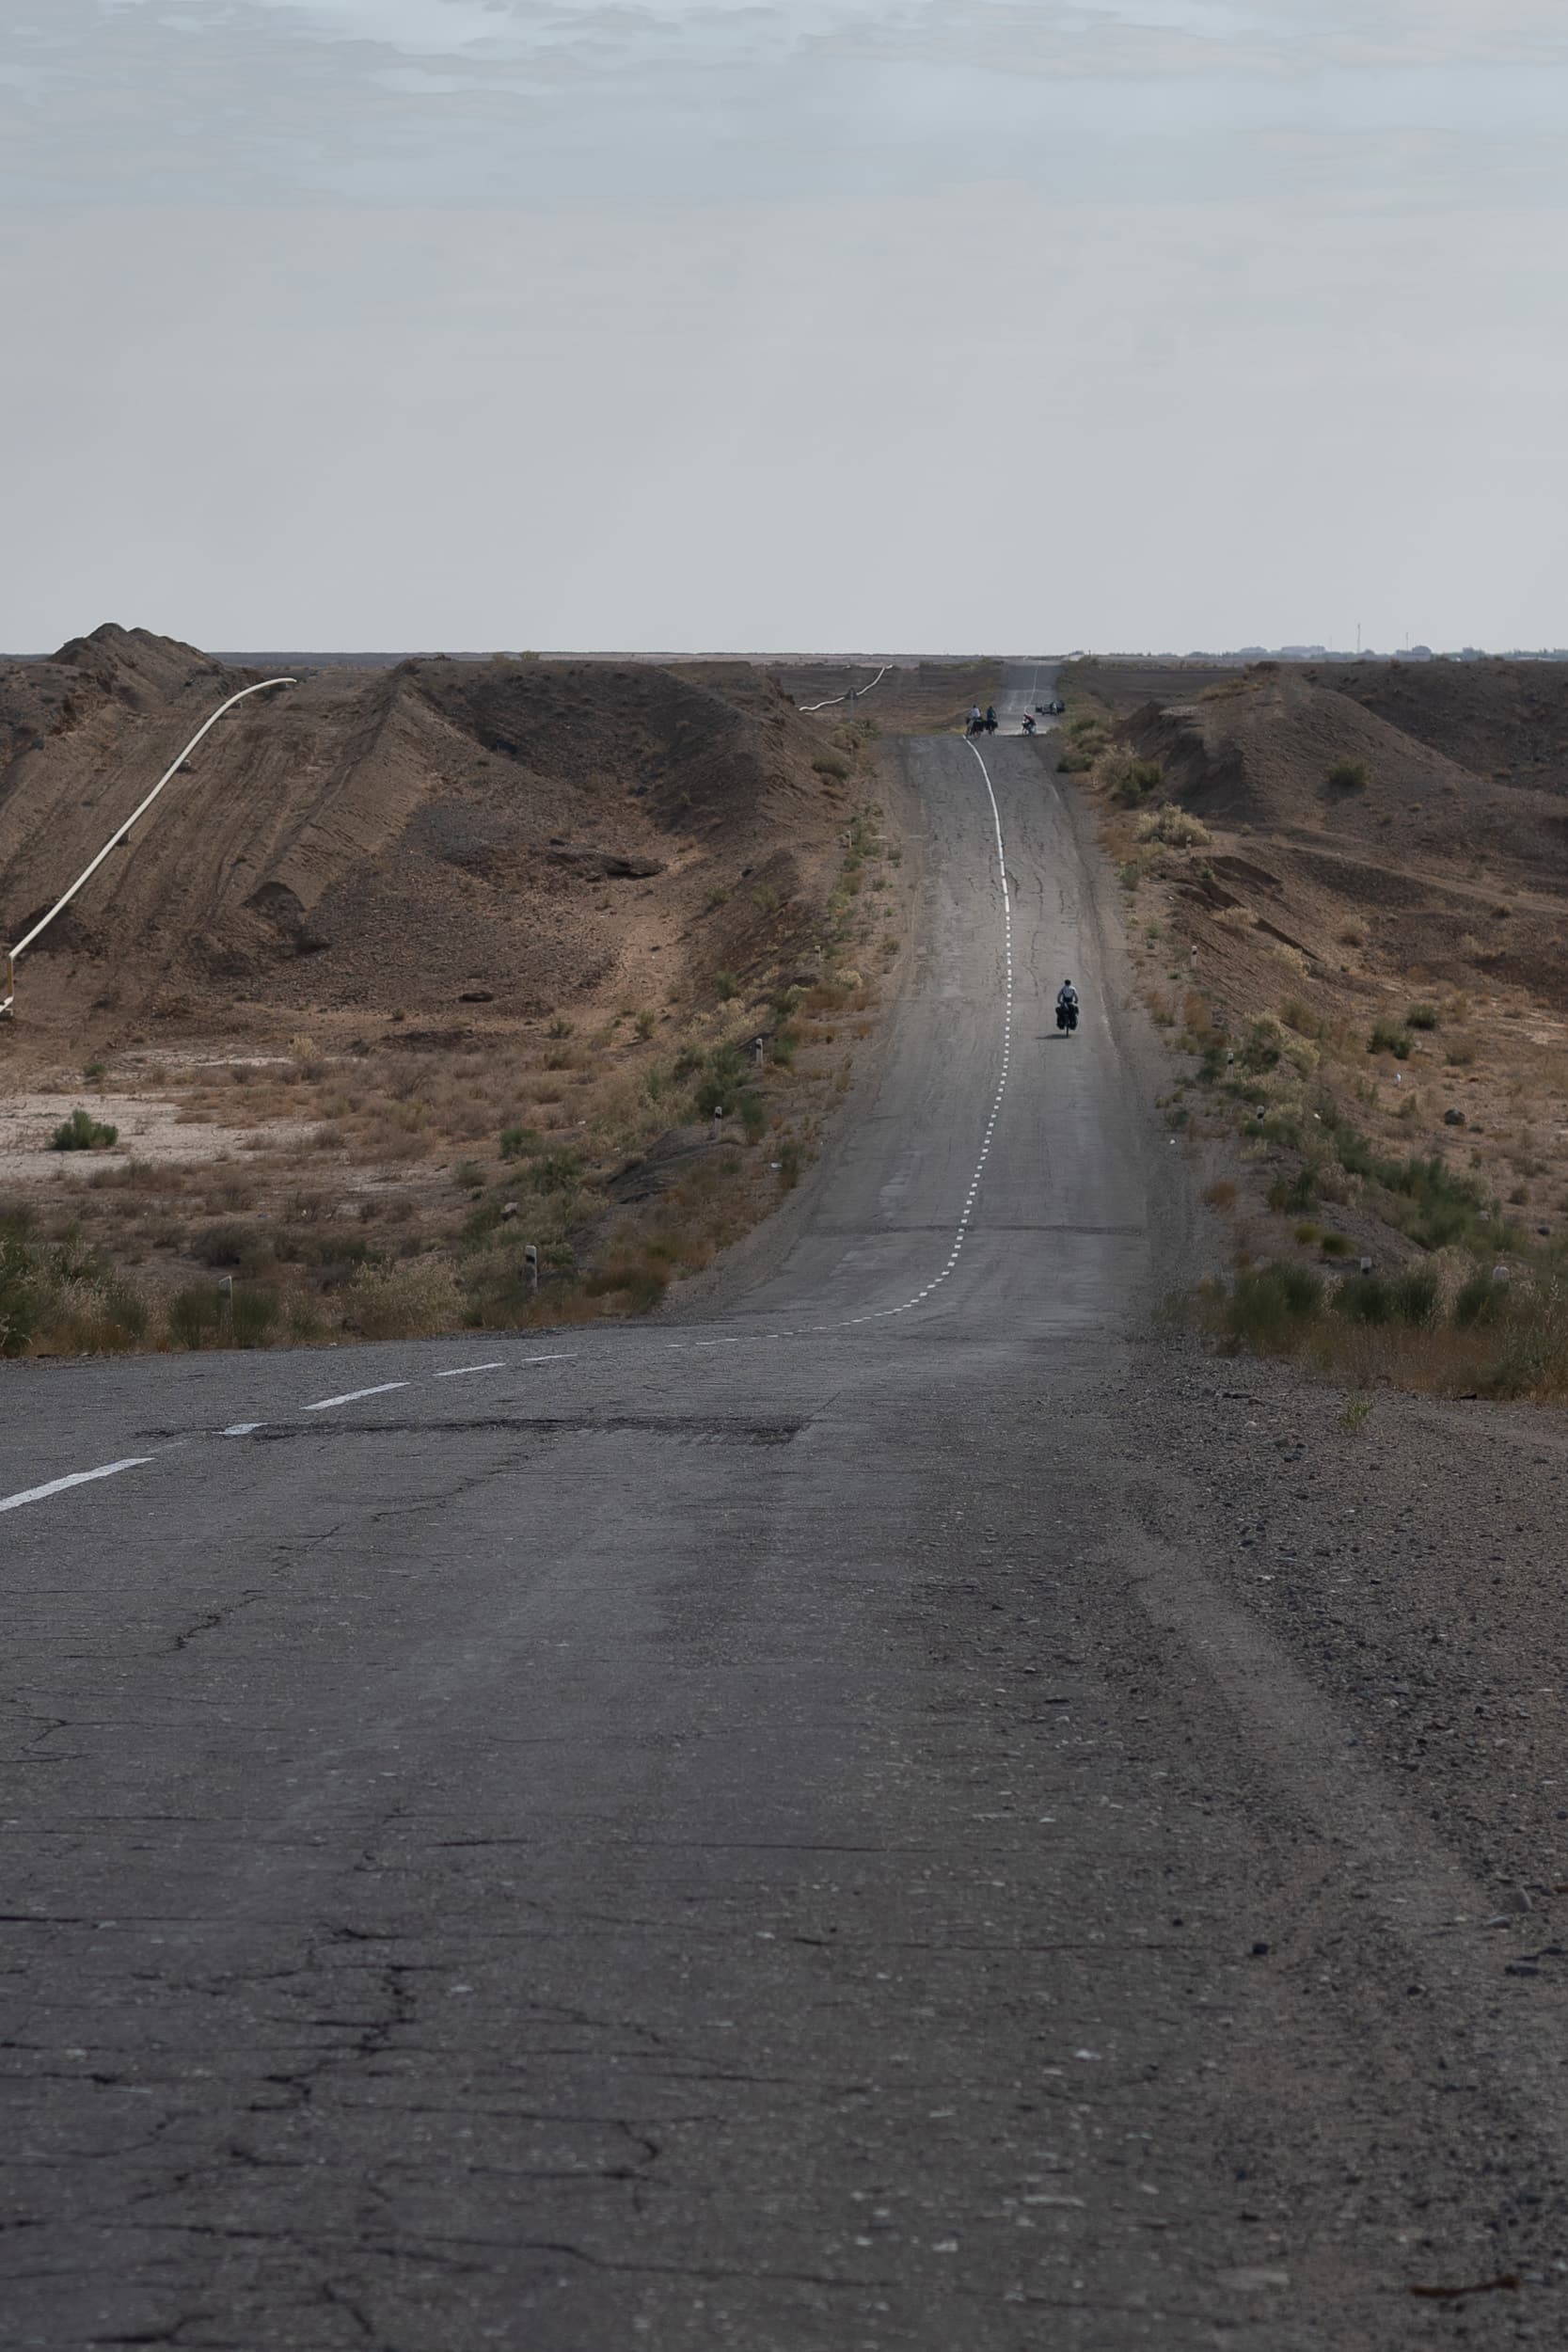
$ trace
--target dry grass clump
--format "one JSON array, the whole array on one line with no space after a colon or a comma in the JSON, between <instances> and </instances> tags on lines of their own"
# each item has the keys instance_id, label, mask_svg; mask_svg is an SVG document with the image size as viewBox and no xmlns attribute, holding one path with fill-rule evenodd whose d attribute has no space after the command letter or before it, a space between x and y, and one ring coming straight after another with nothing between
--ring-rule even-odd
<instances>
[{"instance_id":1,"label":"dry grass clump","mask_svg":"<svg viewBox=\"0 0 1568 2352\"><path fill-rule=\"evenodd\" d=\"M1501 1281L1491 1268L1476 1270L1448 1295L1439 1265L1416 1260L1389 1277L1350 1275L1327 1282L1310 1268L1288 1262L1245 1268L1229 1284L1209 1283L1173 1311L1178 1320L1205 1332L1228 1352L1291 1356L1321 1373L1368 1387L1382 1382L1432 1393L1559 1403L1568 1400L1568 1280L1557 1266Z\"/></svg>"},{"instance_id":2,"label":"dry grass clump","mask_svg":"<svg viewBox=\"0 0 1568 2352\"><path fill-rule=\"evenodd\" d=\"M1136 838L1142 842L1157 842L1169 848L1185 849L1209 846L1212 839L1209 827L1195 815L1174 803L1168 803L1156 810L1146 811L1138 818L1135 829Z\"/></svg>"},{"instance_id":3,"label":"dry grass clump","mask_svg":"<svg viewBox=\"0 0 1568 2352\"><path fill-rule=\"evenodd\" d=\"M457 1327L463 1320L464 1300L455 1267L444 1259L423 1257L393 1265L363 1265L347 1287L346 1312L349 1325L367 1340L380 1340L436 1336Z\"/></svg>"}]
</instances>

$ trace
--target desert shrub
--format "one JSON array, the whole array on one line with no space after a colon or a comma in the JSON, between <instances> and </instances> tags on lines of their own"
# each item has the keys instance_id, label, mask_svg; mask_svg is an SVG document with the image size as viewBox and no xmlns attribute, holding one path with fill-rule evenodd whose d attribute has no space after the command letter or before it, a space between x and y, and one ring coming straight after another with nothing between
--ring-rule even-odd
<instances>
[{"instance_id":1,"label":"desert shrub","mask_svg":"<svg viewBox=\"0 0 1568 2352\"><path fill-rule=\"evenodd\" d=\"M192 1237L189 1253L200 1263L209 1267L233 1267L240 1263L249 1238L245 1228L227 1224L209 1228Z\"/></svg>"},{"instance_id":2,"label":"desert shrub","mask_svg":"<svg viewBox=\"0 0 1568 2352\"><path fill-rule=\"evenodd\" d=\"M707 1057L705 1073L694 1096L694 1109L699 1117L712 1119L717 1111L733 1109L744 1086L746 1066L739 1048L732 1043L716 1047Z\"/></svg>"},{"instance_id":3,"label":"desert shrub","mask_svg":"<svg viewBox=\"0 0 1568 2352\"><path fill-rule=\"evenodd\" d=\"M1321 1246L1323 1255L1331 1259L1346 1258L1351 1252L1352 1246L1349 1236L1338 1232L1329 1232L1323 1235Z\"/></svg>"},{"instance_id":4,"label":"desert shrub","mask_svg":"<svg viewBox=\"0 0 1568 2352\"><path fill-rule=\"evenodd\" d=\"M1334 1130L1334 1148L1341 1168L1381 1188L1386 1197L1380 1207L1389 1222L1425 1249L1434 1249L1452 1245L1493 1252L1513 1248L1518 1236L1496 1215L1480 1185L1450 1168L1438 1155L1393 1160L1379 1155L1360 1132L1346 1123Z\"/></svg>"},{"instance_id":5,"label":"desert shrub","mask_svg":"<svg viewBox=\"0 0 1568 2352\"><path fill-rule=\"evenodd\" d=\"M744 1089L737 1099L736 1106L748 1142L753 1144L759 1142L767 1130L768 1114L765 1101L754 1089Z\"/></svg>"},{"instance_id":6,"label":"desert shrub","mask_svg":"<svg viewBox=\"0 0 1568 2352\"><path fill-rule=\"evenodd\" d=\"M0 1356L24 1354L45 1312L48 1287L40 1250L31 1243L29 1219L19 1214L0 1218Z\"/></svg>"},{"instance_id":7,"label":"desert shrub","mask_svg":"<svg viewBox=\"0 0 1568 2352\"><path fill-rule=\"evenodd\" d=\"M1216 1209L1225 1210L1233 1206L1237 1196L1235 1184L1228 1180L1218 1180L1208 1186L1202 1196L1205 1204Z\"/></svg>"},{"instance_id":8,"label":"desert shrub","mask_svg":"<svg viewBox=\"0 0 1568 2352\"><path fill-rule=\"evenodd\" d=\"M1380 1019L1374 1025L1369 1037L1368 1051L1372 1055L1387 1053L1402 1060L1409 1057L1412 1050L1412 1041L1409 1031L1386 1019Z\"/></svg>"},{"instance_id":9,"label":"desert shrub","mask_svg":"<svg viewBox=\"0 0 1568 2352\"><path fill-rule=\"evenodd\" d=\"M1495 1322L1508 1299L1507 1286L1497 1281L1491 1273L1478 1271L1462 1286L1454 1300L1453 1320L1457 1327L1465 1329Z\"/></svg>"},{"instance_id":10,"label":"desert shrub","mask_svg":"<svg viewBox=\"0 0 1568 2352\"><path fill-rule=\"evenodd\" d=\"M1259 1073L1275 1067L1281 1058L1282 1041L1278 1025L1266 1016L1250 1025L1239 1057L1241 1066L1249 1073Z\"/></svg>"},{"instance_id":11,"label":"desert shrub","mask_svg":"<svg viewBox=\"0 0 1568 2352\"><path fill-rule=\"evenodd\" d=\"M1325 1023L1299 999L1293 997L1286 1000L1279 1009L1280 1021L1299 1036L1310 1040L1320 1040L1324 1036Z\"/></svg>"},{"instance_id":12,"label":"desert shrub","mask_svg":"<svg viewBox=\"0 0 1568 2352\"><path fill-rule=\"evenodd\" d=\"M814 772L838 782L846 781L851 772L849 765L846 760L833 754L823 754L814 758L812 765Z\"/></svg>"},{"instance_id":13,"label":"desert shrub","mask_svg":"<svg viewBox=\"0 0 1568 2352\"><path fill-rule=\"evenodd\" d=\"M456 1164L452 1170L453 1181L460 1188L472 1192L482 1189L485 1182L484 1170L477 1162L467 1160Z\"/></svg>"},{"instance_id":14,"label":"desert shrub","mask_svg":"<svg viewBox=\"0 0 1568 2352\"><path fill-rule=\"evenodd\" d=\"M234 1346L243 1348L265 1345L273 1335L279 1316L279 1301L272 1291L253 1283L235 1283L229 1311L230 1336Z\"/></svg>"},{"instance_id":15,"label":"desert shrub","mask_svg":"<svg viewBox=\"0 0 1568 2352\"><path fill-rule=\"evenodd\" d=\"M1156 811L1148 811L1137 820L1136 834L1140 840L1156 841L1172 848L1194 848L1207 846L1212 837L1209 829L1196 816L1176 804L1168 804Z\"/></svg>"},{"instance_id":16,"label":"desert shrub","mask_svg":"<svg viewBox=\"0 0 1568 2352\"><path fill-rule=\"evenodd\" d=\"M1404 1017L1405 1027L1425 1032L1435 1030L1440 1025L1440 1017L1436 1007L1427 1002L1418 1002L1407 1009Z\"/></svg>"},{"instance_id":17,"label":"desert shrub","mask_svg":"<svg viewBox=\"0 0 1568 2352\"><path fill-rule=\"evenodd\" d=\"M168 1301L166 1315L168 1337L175 1346L190 1349L218 1345L223 1338L227 1301L222 1288L214 1284L195 1284L177 1291Z\"/></svg>"},{"instance_id":18,"label":"desert shrub","mask_svg":"<svg viewBox=\"0 0 1568 2352\"><path fill-rule=\"evenodd\" d=\"M52 1295L42 1331L53 1348L78 1354L115 1353L134 1347L145 1338L150 1321L146 1302L132 1287L105 1266L61 1280Z\"/></svg>"},{"instance_id":19,"label":"desert shrub","mask_svg":"<svg viewBox=\"0 0 1568 2352\"><path fill-rule=\"evenodd\" d=\"M644 1263L612 1263L587 1279L582 1287L587 1296L606 1300L624 1300L629 1312L649 1313L660 1304L668 1288L670 1276L660 1266Z\"/></svg>"},{"instance_id":20,"label":"desert shrub","mask_svg":"<svg viewBox=\"0 0 1568 2352\"><path fill-rule=\"evenodd\" d=\"M1123 806L1136 805L1160 787L1163 781L1163 769L1159 761L1146 761L1129 756L1111 762L1106 778L1112 798Z\"/></svg>"},{"instance_id":21,"label":"desert shrub","mask_svg":"<svg viewBox=\"0 0 1568 2352\"><path fill-rule=\"evenodd\" d=\"M535 1130L528 1125L515 1124L502 1129L499 1141L499 1156L509 1162L528 1155L545 1149L545 1138Z\"/></svg>"},{"instance_id":22,"label":"desert shrub","mask_svg":"<svg viewBox=\"0 0 1568 2352\"><path fill-rule=\"evenodd\" d=\"M1366 761L1342 756L1334 762L1326 772L1326 781L1330 788L1337 791L1351 792L1365 789L1370 781L1370 772Z\"/></svg>"},{"instance_id":23,"label":"desert shrub","mask_svg":"<svg viewBox=\"0 0 1568 2352\"><path fill-rule=\"evenodd\" d=\"M737 997L740 993L740 984L737 975L732 970L725 968L715 973L713 979L714 991L721 1002Z\"/></svg>"},{"instance_id":24,"label":"desert shrub","mask_svg":"<svg viewBox=\"0 0 1568 2352\"><path fill-rule=\"evenodd\" d=\"M790 1138L781 1145L779 1166L781 1187L786 1190L793 1189L799 1182L804 1163L804 1155L800 1143Z\"/></svg>"},{"instance_id":25,"label":"desert shrub","mask_svg":"<svg viewBox=\"0 0 1568 2352\"><path fill-rule=\"evenodd\" d=\"M1430 1266L1415 1265L1403 1269L1394 1277L1389 1286L1393 1316L1396 1320L1413 1327L1429 1328L1438 1321L1440 1293L1437 1274Z\"/></svg>"},{"instance_id":26,"label":"desert shrub","mask_svg":"<svg viewBox=\"0 0 1568 2352\"><path fill-rule=\"evenodd\" d=\"M1473 1064L1477 1058L1478 1049L1474 1041L1466 1039L1450 1041L1445 1048L1444 1057L1446 1064L1451 1067L1467 1067Z\"/></svg>"},{"instance_id":27,"label":"desert shrub","mask_svg":"<svg viewBox=\"0 0 1568 2352\"><path fill-rule=\"evenodd\" d=\"M1306 1327L1321 1310L1323 1280L1312 1269L1286 1263L1242 1270L1228 1289L1217 1285L1205 1295L1209 1318L1221 1338L1233 1348L1248 1348L1256 1352L1292 1352L1304 1337Z\"/></svg>"},{"instance_id":28,"label":"desert shrub","mask_svg":"<svg viewBox=\"0 0 1568 2352\"><path fill-rule=\"evenodd\" d=\"M533 1189L542 1193L573 1191L580 1185L584 1177L584 1167L579 1155L564 1151L544 1152L534 1158L527 1172L527 1181Z\"/></svg>"},{"instance_id":29,"label":"desert shrub","mask_svg":"<svg viewBox=\"0 0 1568 2352\"><path fill-rule=\"evenodd\" d=\"M1315 1206L1319 1198L1320 1183L1319 1171L1313 1163L1307 1162L1291 1177L1279 1179L1270 1187L1267 1198L1270 1208L1277 1212L1299 1215Z\"/></svg>"},{"instance_id":30,"label":"desert shrub","mask_svg":"<svg viewBox=\"0 0 1568 2352\"><path fill-rule=\"evenodd\" d=\"M118 1139L118 1128L113 1124L97 1120L84 1108L78 1107L54 1130L49 1148L57 1152L83 1151L112 1147Z\"/></svg>"},{"instance_id":31,"label":"desert shrub","mask_svg":"<svg viewBox=\"0 0 1568 2352\"><path fill-rule=\"evenodd\" d=\"M388 1266L362 1266L347 1288L347 1307L353 1324L367 1339L389 1339L435 1336L458 1327L463 1317L463 1301L453 1267L444 1260L425 1256Z\"/></svg>"},{"instance_id":32,"label":"desert shrub","mask_svg":"<svg viewBox=\"0 0 1568 2352\"><path fill-rule=\"evenodd\" d=\"M1349 1321L1372 1326L1384 1326L1395 1319L1395 1303L1392 1289L1381 1277L1372 1275L1341 1281L1333 1294L1333 1307Z\"/></svg>"}]
</instances>

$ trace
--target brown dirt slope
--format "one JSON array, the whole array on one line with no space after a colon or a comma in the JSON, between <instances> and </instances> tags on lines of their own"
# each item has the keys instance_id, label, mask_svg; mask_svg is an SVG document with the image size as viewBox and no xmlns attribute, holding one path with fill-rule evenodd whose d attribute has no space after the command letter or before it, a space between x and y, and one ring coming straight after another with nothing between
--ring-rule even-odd
<instances>
[{"instance_id":1,"label":"brown dirt slope","mask_svg":"<svg viewBox=\"0 0 1568 2352\"><path fill-rule=\"evenodd\" d=\"M1323 1162L1323 1138L1338 1119L1363 1133L1386 1164L1434 1160L1489 1200L1531 1243L1555 1242L1568 1209L1568 800L1542 784L1507 781L1489 729L1500 706L1501 742L1519 743L1514 683L1500 701L1489 665L1451 665L1442 689L1459 725L1423 719L1424 740L1334 682L1272 664L1170 700L1107 716L1091 670L1069 677L1065 764L1091 767L1151 1007L1199 1062L1187 1075L1195 1134L1221 1139L1239 1120L1249 1246L1267 1254L1313 1244L1318 1227L1371 1253L1409 1250L1410 1192L1364 1183L1354 1169ZM1496 1229L1475 1220L1475 1246L1497 1253ZM1442 747L1463 743L1471 766Z\"/></svg>"},{"instance_id":2,"label":"brown dirt slope","mask_svg":"<svg viewBox=\"0 0 1568 2352\"><path fill-rule=\"evenodd\" d=\"M1497 660L1471 662L1362 663L1314 668L1304 673L1310 682L1355 702L1411 739L1495 781L1568 794L1568 664Z\"/></svg>"},{"instance_id":3,"label":"brown dirt slope","mask_svg":"<svg viewBox=\"0 0 1568 2352\"><path fill-rule=\"evenodd\" d=\"M681 969L789 949L817 928L845 817L843 780L816 770L823 735L761 673L737 671L723 691L647 665L430 659L376 671L326 670L231 714L24 966L24 988L47 961L53 1004L107 996L122 1006L199 996L204 1010L239 998L332 1009L433 1002L482 991L520 1012L626 982L673 981ZM149 632L104 627L44 660L0 667L0 926L14 939L91 857L214 705L254 676ZM693 926L712 899L748 883L746 938L731 939L724 920Z\"/></svg>"},{"instance_id":4,"label":"brown dirt slope","mask_svg":"<svg viewBox=\"0 0 1568 2352\"><path fill-rule=\"evenodd\" d=\"M1189 703L1144 703L1120 731L1143 759L1159 763L1164 787L1210 826L1267 834L1303 873L1358 901L1395 908L1427 898L1481 898L1487 912L1501 882L1559 902L1568 888L1568 813L1556 794L1496 783L1403 733L1351 697L1280 669L1220 686ZM1513 956L1538 930L1526 907L1520 932L1495 944ZM1364 770L1366 785L1330 781L1343 764ZM1561 920L1561 902L1544 912L1548 928Z\"/></svg>"}]
</instances>

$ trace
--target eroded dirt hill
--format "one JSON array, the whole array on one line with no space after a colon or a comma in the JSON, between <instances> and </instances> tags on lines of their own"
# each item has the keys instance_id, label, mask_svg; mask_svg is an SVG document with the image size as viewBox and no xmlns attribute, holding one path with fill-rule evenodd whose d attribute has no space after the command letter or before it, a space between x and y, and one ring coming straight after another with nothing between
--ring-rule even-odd
<instances>
[{"instance_id":1,"label":"eroded dirt hill","mask_svg":"<svg viewBox=\"0 0 1568 2352\"><path fill-rule=\"evenodd\" d=\"M199 1009L249 999L332 1010L484 996L519 1013L616 987L666 993L681 976L786 955L818 927L847 799L842 764L825 756L824 735L761 673L737 674L725 692L651 666L433 659L379 671L323 670L226 718L25 965L30 1009ZM0 667L0 927L14 940L87 862L214 706L257 675L147 631L105 626L45 660Z\"/></svg>"},{"instance_id":2,"label":"eroded dirt hill","mask_svg":"<svg viewBox=\"0 0 1568 2352\"><path fill-rule=\"evenodd\" d=\"M1561 951L1561 926L1568 908L1568 798L1539 784L1498 782L1492 761L1481 773L1442 749L1442 728L1422 741L1348 693L1292 672L1260 671L1175 704L1147 704L1123 722L1123 738L1160 775L1159 794L1176 800L1213 832L1215 855L1189 860L1185 892L1211 913L1245 909L1254 924L1213 938L1208 956L1247 967L1233 976L1243 993L1275 978L1266 961L1270 943L1288 942L1327 980L1367 967L1403 982L1513 988L1568 1010L1568 962ZM1479 721L1472 720L1465 746L1477 754Z\"/></svg>"}]
</instances>

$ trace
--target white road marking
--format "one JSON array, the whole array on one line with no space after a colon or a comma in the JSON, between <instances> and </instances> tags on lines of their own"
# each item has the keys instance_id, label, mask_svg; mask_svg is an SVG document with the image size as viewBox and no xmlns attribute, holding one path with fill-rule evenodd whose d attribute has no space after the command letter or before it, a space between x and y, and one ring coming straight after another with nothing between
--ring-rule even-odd
<instances>
[{"instance_id":1,"label":"white road marking","mask_svg":"<svg viewBox=\"0 0 1568 2352\"><path fill-rule=\"evenodd\" d=\"M305 1405L301 1410L315 1412L326 1410L379 1394L391 1392L404 1388L409 1384L405 1381L394 1381L331 1397Z\"/></svg>"},{"instance_id":2,"label":"white road marking","mask_svg":"<svg viewBox=\"0 0 1568 2352\"><path fill-rule=\"evenodd\" d=\"M155 1457L128 1457L110 1464L67 1475L0 1500L0 1512L9 1511L42 1500L75 1486L110 1477L132 1468L145 1466Z\"/></svg>"},{"instance_id":3,"label":"white road marking","mask_svg":"<svg viewBox=\"0 0 1568 2352\"><path fill-rule=\"evenodd\" d=\"M492 1372L505 1367L503 1360L498 1360L489 1363L455 1368L437 1373L433 1376L438 1379L447 1379Z\"/></svg>"},{"instance_id":4,"label":"white road marking","mask_svg":"<svg viewBox=\"0 0 1568 2352\"><path fill-rule=\"evenodd\" d=\"M221 1434L227 1438L236 1438L250 1435L265 1425L261 1422L248 1422L230 1425Z\"/></svg>"}]
</instances>

